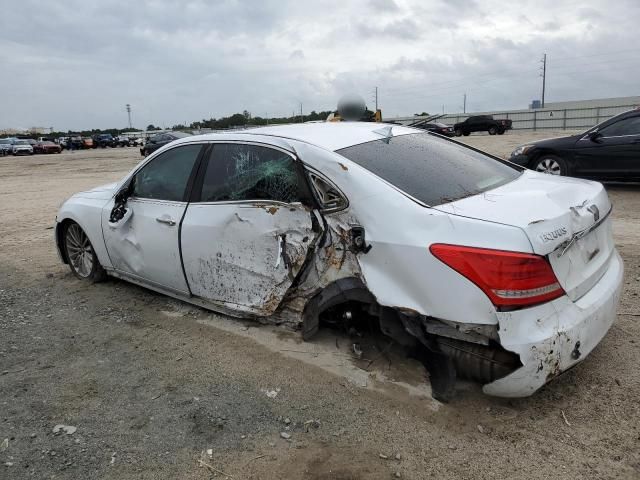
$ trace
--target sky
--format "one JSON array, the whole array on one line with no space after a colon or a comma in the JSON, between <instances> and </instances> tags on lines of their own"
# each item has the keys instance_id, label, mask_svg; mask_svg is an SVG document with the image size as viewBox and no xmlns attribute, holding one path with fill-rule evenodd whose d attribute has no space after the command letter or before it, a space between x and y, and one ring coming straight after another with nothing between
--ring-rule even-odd
<instances>
[{"instance_id":1,"label":"sky","mask_svg":"<svg viewBox=\"0 0 640 480\"><path fill-rule=\"evenodd\" d=\"M340 96L350 93L362 95L369 108L374 108L373 91L378 86L378 103L385 118L416 113L462 112L463 94L467 93L467 111L525 108L541 95L540 61L544 52L548 55L546 102L640 95L640 49L637 44L640 25L640 0L514 0L324 0L310 1L288 0L93 0L1 0L0 8L0 128L52 127L61 131L100 128L125 128L128 123L125 105L131 104L133 127L143 128L150 124L165 127L249 110L255 116L290 116L292 112L335 109Z\"/></svg>"}]
</instances>

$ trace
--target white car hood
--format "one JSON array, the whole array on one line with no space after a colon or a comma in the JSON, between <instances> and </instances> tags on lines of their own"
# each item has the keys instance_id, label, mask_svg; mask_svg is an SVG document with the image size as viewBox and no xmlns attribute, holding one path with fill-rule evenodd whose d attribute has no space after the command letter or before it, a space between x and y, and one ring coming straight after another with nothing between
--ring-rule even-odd
<instances>
[{"instance_id":1,"label":"white car hood","mask_svg":"<svg viewBox=\"0 0 640 480\"><path fill-rule=\"evenodd\" d=\"M592 206L596 206L601 219L610 212L611 206L604 187L600 183L572 178L552 176L527 170L516 180L490 191L436 207L436 209L447 213L519 227L527 233L535 253L542 255L546 255L555 250L559 245L568 240L577 232L589 227L596 221Z\"/></svg>"},{"instance_id":2,"label":"white car hood","mask_svg":"<svg viewBox=\"0 0 640 480\"><path fill-rule=\"evenodd\" d=\"M113 196L118 185L118 182L114 182L99 186L87 191L79 192L73 196L77 197L108 200Z\"/></svg>"}]
</instances>

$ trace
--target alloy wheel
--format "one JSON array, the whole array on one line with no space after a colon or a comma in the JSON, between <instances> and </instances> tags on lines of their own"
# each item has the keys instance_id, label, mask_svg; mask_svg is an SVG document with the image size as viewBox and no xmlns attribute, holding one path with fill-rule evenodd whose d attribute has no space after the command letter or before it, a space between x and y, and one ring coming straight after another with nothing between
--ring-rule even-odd
<instances>
[{"instance_id":1,"label":"alloy wheel","mask_svg":"<svg viewBox=\"0 0 640 480\"><path fill-rule=\"evenodd\" d=\"M550 158L546 158L539 161L536 167L536 171L543 173L554 175L561 175L561 167L559 163L554 159Z\"/></svg>"},{"instance_id":2,"label":"alloy wheel","mask_svg":"<svg viewBox=\"0 0 640 480\"><path fill-rule=\"evenodd\" d=\"M94 266L93 251L90 241L84 231L76 224L72 224L67 228L65 241L68 257L73 269L80 277L85 278L90 276Z\"/></svg>"}]
</instances>

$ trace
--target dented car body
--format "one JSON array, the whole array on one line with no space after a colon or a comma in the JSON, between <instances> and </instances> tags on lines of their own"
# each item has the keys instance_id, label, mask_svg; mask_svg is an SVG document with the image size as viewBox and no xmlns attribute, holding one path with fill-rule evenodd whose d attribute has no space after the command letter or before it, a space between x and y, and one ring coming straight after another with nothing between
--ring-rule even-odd
<instances>
[{"instance_id":1,"label":"dented car body","mask_svg":"<svg viewBox=\"0 0 640 480\"><path fill-rule=\"evenodd\" d=\"M377 320L382 332L421 356L430 373L434 396L446 400L453 394L456 375L482 382L485 393L509 397L525 397L580 361L599 343L613 323L621 290L623 266L612 240L609 197L600 183L538 174L427 132L404 127L347 122L269 127L246 131L190 137L169 144L148 157L122 181L77 194L63 204L57 216L56 239L60 256L80 278L97 279L101 271L204 307L238 317L252 317L301 329L307 341L317 332L322 316L357 309Z\"/></svg>"}]
</instances>

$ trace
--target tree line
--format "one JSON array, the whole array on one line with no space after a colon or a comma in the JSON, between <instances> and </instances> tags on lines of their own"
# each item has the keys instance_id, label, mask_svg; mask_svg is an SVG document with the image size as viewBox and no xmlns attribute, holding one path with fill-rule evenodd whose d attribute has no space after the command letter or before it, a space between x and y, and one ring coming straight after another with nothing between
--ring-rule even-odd
<instances>
[{"instance_id":1,"label":"tree line","mask_svg":"<svg viewBox=\"0 0 640 480\"><path fill-rule=\"evenodd\" d=\"M204 119L190 123L189 125L177 124L172 126L170 130L192 130L209 129L220 130L250 126L261 126L273 124L278 124L297 123L311 121L324 121L332 111L323 111L319 112L313 111L305 115L293 115L289 117L272 117L268 118L259 116L254 116L246 110L241 113L237 113L227 117ZM95 129L79 131L53 132L49 135L55 137L75 135L89 136L104 133L109 133L116 136L122 133L135 131L140 133L141 129L131 128L111 128L107 129ZM152 124L148 124L146 131L162 130L163 129Z\"/></svg>"}]
</instances>

